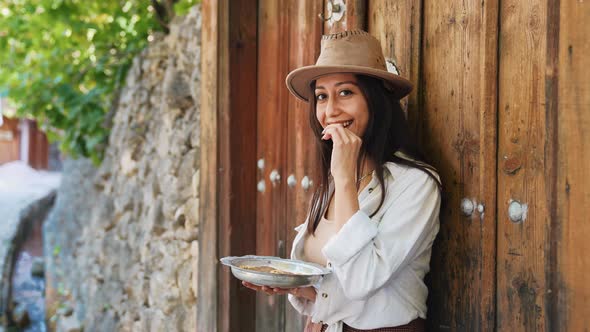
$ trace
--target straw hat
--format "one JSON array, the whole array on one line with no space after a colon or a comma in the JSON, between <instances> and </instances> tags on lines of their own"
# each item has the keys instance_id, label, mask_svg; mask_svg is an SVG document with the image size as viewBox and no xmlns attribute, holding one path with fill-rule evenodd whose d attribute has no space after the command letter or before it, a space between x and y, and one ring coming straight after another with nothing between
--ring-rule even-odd
<instances>
[{"instance_id":1,"label":"straw hat","mask_svg":"<svg viewBox=\"0 0 590 332\"><path fill-rule=\"evenodd\" d=\"M305 101L309 101L310 87L311 82L324 75L335 73L347 73L362 74L383 79L388 87L396 97L401 98L409 94L412 89L411 82L395 73L387 71L387 65L379 41L368 33L361 30L353 30L322 36L321 51L315 65L306 66L296 69L289 73L286 79L287 87L293 95Z\"/></svg>"}]
</instances>

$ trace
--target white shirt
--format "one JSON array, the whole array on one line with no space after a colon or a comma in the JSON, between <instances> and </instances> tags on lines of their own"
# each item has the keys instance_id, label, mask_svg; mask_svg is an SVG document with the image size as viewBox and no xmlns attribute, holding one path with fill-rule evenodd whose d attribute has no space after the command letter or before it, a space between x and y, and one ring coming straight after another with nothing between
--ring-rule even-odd
<instances>
[{"instance_id":1,"label":"white shirt","mask_svg":"<svg viewBox=\"0 0 590 332\"><path fill-rule=\"evenodd\" d=\"M423 279L429 268L432 244L439 229L440 194L436 181L421 170L389 162L385 166L385 184L387 191L383 205L373 217L369 217L379 205L381 190L375 175L358 196L360 208L326 244L322 250L332 273L326 276L315 286L317 293L315 303L292 295L287 297L297 311L311 317L312 322L328 324L327 332L340 332L344 323L359 330L404 325L419 317L426 318L426 302L428 291ZM304 236L307 236L307 221L295 229L298 233L295 238L291 254L292 259L302 259Z\"/></svg>"}]
</instances>

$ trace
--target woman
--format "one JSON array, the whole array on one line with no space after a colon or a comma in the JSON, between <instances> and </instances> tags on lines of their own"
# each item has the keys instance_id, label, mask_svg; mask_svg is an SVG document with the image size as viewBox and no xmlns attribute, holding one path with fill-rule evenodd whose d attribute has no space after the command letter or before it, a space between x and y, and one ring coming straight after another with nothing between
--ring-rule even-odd
<instances>
[{"instance_id":1,"label":"woman","mask_svg":"<svg viewBox=\"0 0 590 332\"><path fill-rule=\"evenodd\" d=\"M313 197L307 221L298 227L290 258L314 262L328 267L333 271L313 287L286 289L262 287L244 283L247 287L270 294L289 294L289 300L299 312L309 317L306 331L423 331L426 312L427 288L422 280L429 269L432 244L439 229L440 181L433 168L422 161L413 142L399 100L411 91L411 83L396 74L388 72L379 42L366 32L358 30L323 36L321 53L315 65L295 69L287 76L287 86L295 96L309 102L311 127L317 139L322 180Z\"/></svg>"}]
</instances>

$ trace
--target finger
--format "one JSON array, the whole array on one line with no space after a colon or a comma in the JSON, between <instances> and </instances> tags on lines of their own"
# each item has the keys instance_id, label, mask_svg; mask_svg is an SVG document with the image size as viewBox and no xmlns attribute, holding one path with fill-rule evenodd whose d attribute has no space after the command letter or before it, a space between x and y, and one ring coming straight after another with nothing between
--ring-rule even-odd
<instances>
[{"instance_id":1,"label":"finger","mask_svg":"<svg viewBox=\"0 0 590 332\"><path fill-rule=\"evenodd\" d=\"M340 127L344 127L340 124L329 124L331 125L327 125L322 132L322 135L323 133L322 139L326 140L331 139L332 135L330 134L335 130L333 129Z\"/></svg>"},{"instance_id":2,"label":"finger","mask_svg":"<svg viewBox=\"0 0 590 332\"><path fill-rule=\"evenodd\" d=\"M290 293L290 289L277 288L273 288L273 292L278 295L282 295Z\"/></svg>"},{"instance_id":3,"label":"finger","mask_svg":"<svg viewBox=\"0 0 590 332\"><path fill-rule=\"evenodd\" d=\"M351 142L354 138L354 134L349 130L348 129L343 127L344 126L338 126L335 131L339 133L343 143L347 144Z\"/></svg>"},{"instance_id":4,"label":"finger","mask_svg":"<svg viewBox=\"0 0 590 332\"><path fill-rule=\"evenodd\" d=\"M335 145L339 145L344 144L348 141L347 140L342 131L341 132L342 128L331 128L326 132L330 135L332 140Z\"/></svg>"},{"instance_id":5,"label":"finger","mask_svg":"<svg viewBox=\"0 0 590 332\"><path fill-rule=\"evenodd\" d=\"M273 295L274 293L272 289L273 288L271 288L267 286L263 286L262 285L261 290L264 292L268 295Z\"/></svg>"},{"instance_id":6,"label":"finger","mask_svg":"<svg viewBox=\"0 0 590 332\"><path fill-rule=\"evenodd\" d=\"M243 286L244 286L248 288L256 291L260 291L260 287L250 283L246 282L242 282Z\"/></svg>"},{"instance_id":7,"label":"finger","mask_svg":"<svg viewBox=\"0 0 590 332\"><path fill-rule=\"evenodd\" d=\"M260 287L253 284L245 281L242 281L242 284L247 287L252 288L258 288Z\"/></svg>"},{"instance_id":8,"label":"finger","mask_svg":"<svg viewBox=\"0 0 590 332\"><path fill-rule=\"evenodd\" d=\"M324 129L324 136L321 138L325 140L331 139L335 143L343 143L342 136L343 138L342 133L340 130L341 128L342 130L342 126L340 126L340 129L338 127L338 125L330 125Z\"/></svg>"}]
</instances>

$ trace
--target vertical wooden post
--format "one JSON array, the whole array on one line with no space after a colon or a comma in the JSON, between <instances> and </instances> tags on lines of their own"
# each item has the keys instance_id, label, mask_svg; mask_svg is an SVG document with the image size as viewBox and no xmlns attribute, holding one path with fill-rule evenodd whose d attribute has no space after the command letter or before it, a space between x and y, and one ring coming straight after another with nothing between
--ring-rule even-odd
<instances>
[{"instance_id":1,"label":"vertical wooden post","mask_svg":"<svg viewBox=\"0 0 590 332\"><path fill-rule=\"evenodd\" d=\"M557 316L553 331L584 331L590 328L588 315L590 306L590 285L587 280L590 269L590 240L590 224L588 223L590 211L590 84L588 78L590 74L590 27L587 23L590 19L590 3L578 1L560 1L559 20L558 67L551 68L559 74L557 103L559 107L554 114L557 121L557 142L560 147L557 151L556 180L555 193L557 200L556 214L552 216L552 225L558 229L555 233L557 239L559 255L555 257L558 273L552 292L558 292L555 312Z\"/></svg>"},{"instance_id":2,"label":"vertical wooden post","mask_svg":"<svg viewBox=\"0 0 590 332\"><path fill-rule=\"evenodd\" d=\"M318 162L315 152L315 139L309 124L309 108L307 103L301 101L293 96L289 95L288 102L288 118L286 126L288 138L287 149L286 177L293 175L296 181L295 185L286 187L287 192L286 198L287 215L285 229L287 256L290 252L295 234L294 228L305 221L309 208L309 204L312 194L317 187L318 179ZM303 1L291 0L291 21L289 35L290 44L289 65L289 71L304 66L314 64L319 54L323 23L318 16L322 11L323 7L322 1ZM299 332L303 331L305 319L289 305L287 303L285 318L285 332ZM307 191L303 188L301 182L306 175L314 184ZM276 88L286 90L283 78L282 85Z\"/></svg>"},{"instance_id":3,"label":"vertical wooden post","mask_svg":"<svg viewBox=\"0 0 590 332\"><path fill-rule=\"evenodd\" d=\"M218 259L223 256L238 256L255 252L256 232L255 204L256 200L256 101L251 98L257 93L257 84L250 84L257 78L257 4L247 0L223 1L207 1L203 3L201 114L200 226L199 251L198 319L197 324L199 331L254 331L255 309L254 293L242 287L239 281L232 277L228 268L220 269Z\"/></svg>"},{"instance_id":4,"label":"vertical wooden post","mask_svg":"<svg viewBox=\"0 0 590 332\"><path fill-rule=\"evenodd\" d=\"M45 133L40 130L38 126L36 121L27 119L22 122L29 126L29 139L28 158L28 162L31 167L35 169L42 170L47 169L48 165L49 149L48 141Z\"/></svg>"},{"instance_id":5,"label":"vertical wooden post","mask_svg":"<svg viewBox=\"0 0 590 332\"><path fill-rule=\"evenodd\" d=\"M227 42L224 46L228 53L227 73L223 73L228 79L226 106L219 108L220 138L220 178L222 182L218 192L220 225L218 239L220 256L240 256L254 253L256 249L256 183L257 101L252 97L257 95L257 85L251 83L257 80L257 14L258 10L256 1L246 0L232 0L227 3L229 25ZM219 331L253 331L255 327L255 293L241 285L240 281L231 275L229 268L222 268L220 278L220 308L222 312Z\"/></svg>"},{"instance_id":6,"label":"vertical wooden post","mask_svg":"<svg viewBox=\"0 0 590 332\"><path fill-rule=\"evenodd\" d=\"M283 83L288 72L289 51L290 0L259 0L259 46L258 95L258 139L257 158L264 160L264 168L258 170L258 180L265 184L265 190L257 193L257 255L286 256L285 230L286 220L286 181L288 176L286 167L287 145L287 119L288 113L287 104L288 92ZM283 331L285 315L284 316L285 300L278 296L269 296L260 292L257 295L256 311L256 331ZM279 180L273 182L269 177L274 170L281 176Z\"/></svg>"},{"instance_id":7,"label":"vertical wooden post","mask_svg":"<svg viewBox=\"0 0 590 332\"><path fill-rule=\"evenodd\" d=\"M198 242L199 246L198 278L197 287L197 331L218 331L218 258L217 243L218 233L217 224L219 215L217 194L219 185L218 171L219 166L218 155L218 104L220 97L220 85L218 69L225 61L220 58L219 41L224 22L220 20L222 4L225 0L203 0L202 5L201 72L200 116L201 126L200 146L201 150L199 191L200 203L199 211L200 229Z\"/></svg>"}]
</instances>

